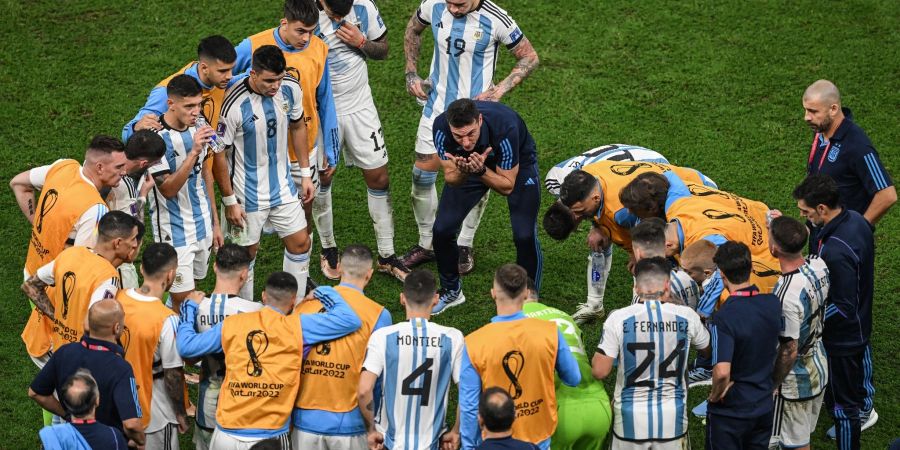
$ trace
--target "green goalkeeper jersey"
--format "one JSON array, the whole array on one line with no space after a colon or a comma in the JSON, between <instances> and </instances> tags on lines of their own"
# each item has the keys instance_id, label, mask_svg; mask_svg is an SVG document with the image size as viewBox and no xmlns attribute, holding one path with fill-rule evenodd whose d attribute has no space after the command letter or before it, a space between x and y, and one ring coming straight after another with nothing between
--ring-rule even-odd
<instances>
[{"instance_id":1,"label":"green goalkeeper jersey","mask_svg":"<svg viewBox=\"0 0 900 450\"><path fill-rule=\"evenodd\" d=\"M524 303L523 312L528 317L555 322L577 362L581 373L581 381L577 387L570 387L561 383L557 375L555 384L558 397L595 398L599 395L608 400L603 384L592 377L591 364L583 345L581 329L576 325L572 317L559 309L536 302Z\"/></svg>"}]
</instances>

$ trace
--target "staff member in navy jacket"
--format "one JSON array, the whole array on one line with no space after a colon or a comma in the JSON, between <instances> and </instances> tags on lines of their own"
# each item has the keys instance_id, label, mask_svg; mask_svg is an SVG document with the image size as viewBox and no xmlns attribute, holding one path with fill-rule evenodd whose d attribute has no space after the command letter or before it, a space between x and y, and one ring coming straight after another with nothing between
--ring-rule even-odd
<instances>
[{"instance_id":1,"label":"staff member in navy jacket","mask_svg":"<svg viewBox=\"0 0 900 450\"><path fill-rule=\"evenodd\" d=\"M826 304L823 338L829 365L829 378L825 396L825 403L835 422L838 449L860 449L861 415L868 393L875 390L864 376L864 366L872 364L867 350L872 328L872 305L874 282L874 242L871 224L860 214L841 206L838 186L828 175L810 175L792 192L802 215L819 229L810 250L824 260L829 269L831 284Z\"/></svg>"}]
</instances>

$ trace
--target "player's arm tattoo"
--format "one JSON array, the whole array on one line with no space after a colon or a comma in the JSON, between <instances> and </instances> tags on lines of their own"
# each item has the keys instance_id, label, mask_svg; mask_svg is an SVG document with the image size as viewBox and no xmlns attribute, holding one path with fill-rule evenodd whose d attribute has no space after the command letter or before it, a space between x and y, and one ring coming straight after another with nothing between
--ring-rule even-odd
<instances>
[{"instance_id":1,"label":"player's arm tattoo","mask_svg":"<svg viewBox=\"0 0 900 450\"><path fill-rule=\"evenodd\" d=\"M520 84L539 64L539 57L527 37L524 37L520 43L511 50L517 60L516 64L509 75L498 84L497 88L501 94L505 94Z\"/></svg>"},{"instance_id":2,"label":"player's arm tattoo","mask_svg":"<svg viewBox=\"0 0 900 450\"><path fill-rule=\"evenodd\" d=\"M55 309L46 291L47 284L35 276L31 276L22 286L22 290L26 295L43 314L49 317L54 317Z\"/></svg>"},{"instance_id":3,"label":"player's arm tattoo","mask_svg":"<svg viewBox=\"0 0 900 450\"><path fill-rule=\"evenodd\" d=\"M406 62L406 72L416 72L421 45L421 34L425 27L419 20L415 11L409 21L405 30L404 37L404 51Z\"/></svg>"},{"instance_id":4,"label":"player's arm tattoo","mask_svg":"<svg viewBox=\"0 0 900 450\"><path fill-rule=\"evenodd\" d=\"M164 382L167 394L171 400L173 408L175 409L176 416L186 417L186 412L184 402L184 389L183 385L184 381L184 372L183 368L163 369Z\"/></svg>"},{"instance_id":5,"label":"player's arm tattoo","mask_svg":"<svg viewBox=\"0 0 900 450\"><path fill-rule=\"evenodd\" d=\"M778 356L776 362L775 369L773 373L773 380L776 387L780 386L783 381L794 365L795 361L796 361L798 348L797 340L791 339L790 341L781 343L778 348Z\"/></svg>"},{"instance_id":6,"label":"player's arm tattoo","mask_svg":"<svg viewBox=\"0 0 900 450\"><path fill-rule=\"evenodd\" d=\"M388 47L387 32L382 37L376 40L366 40L360 50L369 58L376 60L383 60L387 59L389 46Z\"/></svg>"},{"instance_id":7,"label":"player's arm tattoo","mask_svg":"<svg viewBox=\"0 0 900 450\"><path fill-rule=\"evenodd\" d=\"M27 206L28 212L30 216L33 216L35 211L34 208L34 202L33 198L29 198L27 202Z\"/></svg>"}]
</instances>

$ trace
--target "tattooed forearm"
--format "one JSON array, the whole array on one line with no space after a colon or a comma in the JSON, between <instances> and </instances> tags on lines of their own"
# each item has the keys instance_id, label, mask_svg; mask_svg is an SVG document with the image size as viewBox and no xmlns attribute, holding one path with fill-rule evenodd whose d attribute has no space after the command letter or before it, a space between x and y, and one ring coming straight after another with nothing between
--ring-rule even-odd
<instances>
[{"instance_id":1,"label":"tattooed forearm","mask_svg":"<svg viewBox=\"0 0 900 450\"><path fill-rule=\"evenodd\" d=\"M29 199L27 202L27 206L29 215L33 216L35 211L34 207L34 203L33 199Z\"/></svg>"},{"instance_id":2,"label":"tattooed forearm","mask_svg":"<svg viewBox=\"0 0 900 450\"><path fill-rule=\"evenodd\" d=\"M383 60L387 59L388 53L388 43L386 34L377 40L366 40L362 47L361 51L369 58L376 60Z\"/></svg>"},{"instance_id":3,"label":"tattooed forearm","mask_svg":"<svg viewBox=\"0 0 900 450\"><path fill-rule=\"evenodd\" d=\"M773 377L776 386L779 386L793 367L797 357L797 340L792 340L788 342L780 344Z\"/></svg>"},{"instance_id":4,"label":"tattooed forearm","mask_svg":"<svg viewBox=\"0 0 900 450\"><path fill-rule=\"evenodd\" d=\"M414 12L407 25L404 35L404 51L406 62L406 72L417 72L417 63L419 56L421 44L421 34L425 27L419 20Z\"/></svg>"},{"instance_id":5,"label":"tattooed forearm","mask_svg":"<svg viewBox=\"0 0 900 450\"><path fill-rule=\"evenodd\" d=\"M30 277L21 287L26 296L34 303L35 307L48 317L54 317L55 309L46 291L47 284L36 277Z\"/></svg>"},{"instance_id":6,"label":"tattooed forearm","mask_svg":"<svg viewBox=\"0 0 900 450\"><path fill-rule=\"evenodd\" d=\"M186 412L184 402L184 389L183 385L184 381L184 370L181 368L175 368L171 369L164 369L164 383L166 388L166 392L171 400L171 402L177 416L185 416Z\"/></svg>"},{"instance_id":7,"label":"tattooed forearm","mask_svg":"<svg viewBox=\"0 0 900 450\"><path fill-rule=\"evenodd\" d=\"M512 51L513 55L517 58L517 62L511 72L496 88L505 94L520 84L539 64L539 58L528 38L524 38Z\"/></svg>"}]
</instances>

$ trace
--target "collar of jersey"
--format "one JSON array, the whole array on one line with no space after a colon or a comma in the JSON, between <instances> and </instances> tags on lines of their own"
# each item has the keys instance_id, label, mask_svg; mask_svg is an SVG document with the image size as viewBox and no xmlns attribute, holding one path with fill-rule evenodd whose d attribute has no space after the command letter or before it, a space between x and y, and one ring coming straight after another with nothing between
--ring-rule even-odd
<instances>
[{"instance_id":1,"label":"collar of jersey","mask_svg":"<svg viewBox=\"0 0 900 450\"><path fill-rule=\"evenodd\" d=\"M525 313L521 310L517 312L509 315L500 315L494 316L491 320L491 322L500 322L513 321L526 318Z\"/></svg>"},{"instance_id":2,"label":"collar of jersey","mask_svg":"<svg viewBox=\"0 0 900 450\"><path fill-rule=\"evenodd\" d=\"M353 284L345 282L342 282L338 284L340 285L338 286L342 286L350 288L355 290L361 293L364 293L363 289L360 288Z\"/></svg>"},{"instance_id":3,"label":"collar of jersey","mask_svg":"<svg viewBox=\"0 0 900 450\"><path fill-rule=\"evenodd\" d=\"M266 307L271 309L277 312L282 315L287 315L289 314L285 312L274 306L270 305L265 305Z\"/></svg>"},{"instance_id":4,"label":"collar of jersey","mask_svg":"<svg viewBox=\"0 0 900 450\"><path fill-rule=\"evenodd\" d=\"M674 219L670 222L674 222L676 224L676 228L678 236L679 246L679 255L684 249L684 234L682 226L679 220L678 219Z\"/></svg>"},{"instance_id":5,"label":"collar of jersey","mask_svg":"<svg viewBox=\"0 0 900 450\"><path fill-rule=\"evenodd\" d=\"M157 301L161 300L158 298L144 295L137 291L137 289L132 288L127 291L127 295L128 295L134 299L140 301L148 302Z\"/></svg>"}]
</instances>

